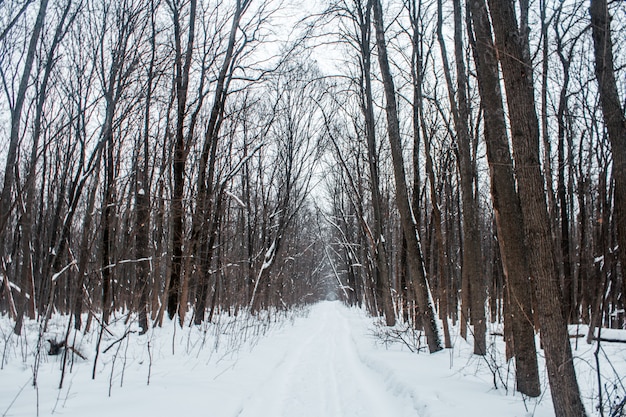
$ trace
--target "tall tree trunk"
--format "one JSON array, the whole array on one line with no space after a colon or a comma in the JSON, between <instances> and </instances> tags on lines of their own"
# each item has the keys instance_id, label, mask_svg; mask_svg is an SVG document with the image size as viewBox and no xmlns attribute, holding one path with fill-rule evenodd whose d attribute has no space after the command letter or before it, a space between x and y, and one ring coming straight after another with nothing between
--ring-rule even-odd
<instances>
[{"instance_id":1,"label":"tall tree trunk","mask_svg":"<svg viewBox=\"0 0 626 417\"><path fill-rule=\"evenodd\" d=\"M156 40L155 7L154 1L151 1L148 10L150 14L151 32L150 42L151 48L151 55L148 69L143 131L138 146L138 155L136 163L135 208L135 227L136 231L135 246L136 266L135 264L136 287L139 292L139 303L138 307L140 334L145 334L148 330L148 304L151 278L150 239L150 194L151 188L149 170L149 157L150 118L154 77L154 68L156 60Z\"/></svg>"},{"instance_id":2,"label":"tall tree trunk","mask_svg":"<svg viewBox=\"0 0 626 417\"><path fill-rule=\"evenodd\" d=\"M475 35L474 53L479 90L485 121L485 140L491 180L491 194L494 207L498 240L506 283L507 317L515 318L507 328L511 328L513 335L513 350L516 362L517 390L534 398L540 394L540 386L534 334L533 315L531 307L532 291L530 279L530 271L526 255L527 251L524 242L523 219L513 171L513 162L510 154L498 67L485 0L471 0L471 18Z\"/></svg>"},{"instance_id":3,"label":"tall tree trunk","mask_svg":"<svg viewBox=\"0 0 626 417\"><path fill-rule=\"evenodd\" d=\"M391 292L391 284L387 252L383 235L384 231L384 220L381 207L382 201L380 193L379 176L378 151L376 141L375 123L371 79L371 49L370 45L371 29L371 3L370 1L364 15L359 7L360 44L360 51L363 61L362 66L363 76L361 93L362 99L361 108L364 115L370 177L370 189L372 196L372 205L374 217L373 228L374 248L376 264L375 277L378 286L381 290L379 295L382 299L382 304L387 326L394 326L396 321Z\"/></svg>"},{"instance_id":4,"label":"tall tree trunk","mask_svg":"<svg viewBox=\"0 0 626 417\"><path fill-rule=\"evenodd\" d=\"M429 181L429 185L432 208L432 221L434 230L436 265L439 278L439 307L440 305L439 318L443 321L444 343L444 348L451 348L452 346L448 323L448 300L447 300L449 276L447 272L446 260L447 260L444 238L442 227L442 216L439 202L437 196L437 188L430 145L431 139L425 136L424 140L426 173Z\"/></svg>"},{"instance_id":5,"label":"tall tree trunk","mask_svg":"<svg viewBox=\"0 0 626 417\"><path fill-rule=\"evenodd\" d=\"M107 108L103 140L105 144L105 167L104 190L104 197L102 201L102 220L101 225L102 229L101 256L102 298L102 319L103 323L108 324L109 317L111 310L111 285L113 272L115 236L115 222L117 201L115 199L115 170L113 130L112 128L115 106L111 90L107 96ZM115 80L116 76L112 74L111 79Z\"/></svg>"},{"instance_id":6,"label":"tall tree trunk","mask_svg":"<svg viewBox=\"0 0 626 417\"><path fill-rule=\"evenodd\" d=\"M184 228L184 209L183 205L185 165L187 151L186 151L184 130L187 111L187 103L190 67L194 44L195 27L197 0L190 0L189 7L188 37L185 54L183 54L181 37L182 23L179 15L178 4L172 4L173 20L175 36L175 62L176 116L176 124L173 163L173 173L174 187L172 196L170 225L172 236L172 257L169 278L169 285L167 297L167 312L171 320L178 311L180 294L183 258Z\"/></svg>"},{"instance_id":7,"label":"tall tree trunk","mask_svg":"<svg viewBox=\"0 0 626 417\"><path fill-rule=\"evenodd\" d=\"M557 134L557 159L558 163L557 178L557 194L559 207L560 221L560 254L562 258L563 277L562 288L564 312L567 323L575 323L576 318L574 311L576 304L575 298L573 277L570 254L570 222L568 206L568 199L567 188L565 180L566 161L565 157L566 149L566 135L567 133L566 120L568 109L568 101L567 99L570 76L569 71L573 46L570 50L569 56L565 56L561 37L559 31L555 27L556 31L557 53L561 62L563 71L563 79L559 99L557 114L558 133ZM568 152L572 152L571 147Z\"/></svg>"},{"instance_id":8,"label":"tall tree trunk","mask_svg":"<svg viewBox=\"0 0 626 417\"><path fill-rule=\"evenodd\" d=\"M474 353L480 355L486 355L486 326L485 313L486 291L482 265L482 251L480 238L478 201L474 193L474 185L475 171L471 153L471 144L469 124L469 108L467 96L467 75L464 62L464 51L462 37L462 25L461 6L459 0L453 0L455 25L454 30L455 55L457 82L457 97L455 98L454 87L448 62L443 31L443 21L442 0L438 0L438 36L451 108L456 131L457 151L457 157L459 168L462 205L463 229L463 260L462 265L463 301L470 304L470 317L462 317L462 321L470 319L474 327ZM469 289L469 294L464 293Z\"/></svg>"},{"instance_id":9,"label":"tall tree trunk","mask_svg":"<svg viewBox=\"0 0 626 417\"><path fill-rule=\"evenodd\" d=\"M48 0L41 0L40 6L32 33L29 42L28 48L24 62L24 66L14 104L11 110L11 127L9 141L9 148L6 157L6 161L3 186L0 195L0 241L4 241L5 231L11 210L12 203L12 194L16 179L17 160L21 120L21 117L26 96L27 89L30 83L30 77L37 47L37 45L44 23L48 4ZM5 255L1 251L0 255Z\"/></svg>"},{"instance_id":10,"label":"tall tree trunk","mask_svg":"<svg viewBox=\"0 0 626 417\"><path fill-rule=\"evenodd\" d=\"M374 22L376 33L376 42L378 50L378 59L384 86L386 105L387 125L393 163L394 175L396 186L396 200L401 219L402 227L407 243L407 248L409 255L409 269L414 285L430 353L442 350L441 339L431 292L425 274L422 255L417 236L417 232L413 214L410 205L405 175L395 90L388 59L381 4L379 0L373 0L374 14Z\"/></svg>"},{"instance_id":11,"label":"tall tree trunk","mask_svg":"<svg viewBox=\"0 0 626 417\"><path fill-rule=\"evenodd\" d=\"M555 251L546 203L545 184L540 165L539 148L539 126L534 101L534 88L532 80L532 66L528 52L528 31L522 32L518 25L513 0L489 0L499 59L503 73L510 119L515 166L531 272L536 284L539 318L548 374L556 417L586 416L576 378L568 332L564 317L555 258Z\"/></svg>"},{"instance_id":12,"label":"tall tree trunk","mask_svg":"<svg viewBox=\"0 0 626 417\"><path fill-rule=\"evenodd\" d=\"M595 70L600 90L600 102L603 113L605 125L610 141L613 160L613 176L615 184L614 197L617 228L618 252L619 259L622 269L622 292L626 287L626 235L626 117L619 97L615 75L610 24L611 20L606 0L591 0L590 11L595 54Z\"/></svg>"},{"instance_id":13,"label":"tall tree trunk","mask_svg":"<svg viewBox=\"0 0 626 417\"><path fill-rule=\"evenodd\" d=\"M548 211L553 221L555 217L555 199L553 187L552 158L551 142L548 130L548 82L549 76L548 72L549 66L549 31L548 33L549 24L546 16L547 0L540 0L539 6L541 23L542 54L541 89L541 133L543 145L543 159L544 173L546 180L546 184Z\"/></svg>"},{"instance_id":14,"label":"tall tree trunk","mask_svg":"<svg viewBox=\"0 0 626 417\"><path fill-rule=\"evenodd\" d=\"M198 308L196 312L195 323L200 324L204 319L204 309L211 275L209 271L214 251L212 247L218 228L223 194L219 186L215 187L215 173L216 157L221 126L233 68L233 62L236 58L235 44L240 22L251 0L237 1L236 9L233 16L225 55L218 75L213 105L205 133L204 142L199 165L197 204L193 227L193 234L200 264L199 278L200 282L200 291L198 299ZM207 219L213 219L209 225L205 223ZM214 205L212 199L216 200Z\"/></svg>"},{"instance_id":15,"label":"tall tree trunk","mask_svg":"<svg viewBox=\"0 0 626 417\"><path fill-rule=\"evenodd\" d=\"M39 156L39 144L42 133L42 117L47 96L48 84L55 61L56 50L66 31L64 25L73 1L69 0L63 10L62 16L56 27L52 43L46 55L46 60L43 77L39 88L35 111L33 135L29 167L23 192L25 196L22 206L23 210L20 222L22 231L22 249L23 263L21 283L22 290L20 294L21 299L19 317L15 327L17 331L21 326L21 318L25 303L30 320L35 318L36 301L33 253L34 248L32 227L36 188L36 172ZM27 300L26 294L30 295Z\"/></svg>"}]
</instances>

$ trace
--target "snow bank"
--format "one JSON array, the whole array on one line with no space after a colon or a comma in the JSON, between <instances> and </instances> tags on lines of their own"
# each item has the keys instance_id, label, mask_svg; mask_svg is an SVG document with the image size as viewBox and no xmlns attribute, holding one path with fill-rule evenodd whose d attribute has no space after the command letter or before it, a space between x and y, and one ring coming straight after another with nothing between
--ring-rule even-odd
<instances>
[{"instance_id":1,"label":"snow bank","mask_svg":"<svg viewBox=\"0 0 626 417\"><path fill-rule=\"evenodd\" d=\"M219 316L215 324L180 328L168 319L162 328L152 329L144 336L139 336L135 324L124 325L123 317L111 325L111 334L104 333L93 379L97 332L70 334L70 344L86 358L68 356L63 386L59 389L63 366L63 355L49 356L43 351L37 374L37 388L32 386L36 360L38 324L27 320L23 337L12 335L12 323L6 318L0 318L0 350L2 362L0 373L0 416L24 416L60 414L67 416L149 415L154 416L205 415L219 417L306 417L353 417L384 416L405 417L554 416L549 394L544 384L544 395L538 399L528 399L515 392L513 368L504 361L502 337L491 337L488 357L483 358L472 355L472 343L455 336L454 348L433 354L414 353L401 343L385 344L373 334L381 330L361 310L348 308L337 302L323 302L290 317L278 317L273 314L260 320L243 315L239 317ZM594 353L597 345L588 345L582 340L572 339L578 374L589 415L595 414L597 384ZM603 344L598 352L604 381L617 381L626 374L626 352L620 344ZM68 321L66 317L54 316L46 338L63 339ZM618 383L607 396L615 399L620 392Z\"/></svg>"}]
</instances>

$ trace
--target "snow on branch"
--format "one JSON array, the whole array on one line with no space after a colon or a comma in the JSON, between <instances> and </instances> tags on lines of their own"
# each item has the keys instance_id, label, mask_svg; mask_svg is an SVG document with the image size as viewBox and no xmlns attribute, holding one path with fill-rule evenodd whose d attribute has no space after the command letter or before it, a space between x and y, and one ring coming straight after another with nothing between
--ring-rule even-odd
<instances>
[{"instance_id":1,"label":"snow on branch","mask_svg":"<svg viewBox=\"0 0 626 417\"><path fill-rule=\"evenodd\" d=\"M243 201L231 192L227 190L226 189L225 194L234 199L239 206L244 209L246 208L246 206Z\"/></svg>"},{"instance_id":2,"label":"snow on branch","mask_svg":"<svg viewBox=\"0 0 626 417\"><path fill-rule=\"evenodd\" d=\"M77 260L74 260L71 262L59 271L56 273L52 275L51 281L54 282L66 271L73 266L75 266L77 262L75 261Z\"/></svg>"}]
</instances>

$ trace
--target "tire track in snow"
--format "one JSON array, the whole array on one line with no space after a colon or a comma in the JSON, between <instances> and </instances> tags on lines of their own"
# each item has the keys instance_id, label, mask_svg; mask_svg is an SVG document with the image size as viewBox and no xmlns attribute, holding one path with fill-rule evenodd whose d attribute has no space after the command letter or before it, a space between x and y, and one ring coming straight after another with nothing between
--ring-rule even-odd
<instances>
[{"instance_id":1,"label":"tire track in snow","mask_svg":"<svg viewBox=\"0 0 626 417\"><path fill-rule=\"evenodd\" d=\"M315 307L308 322L311 327L308 331L310 336L296 341L293 345L283 346L285 359L276 366L268 378L242 405L239 416L244 417L264 417L268 416L303 417L323 416L332 417L362 417L388 415L401 416L418 416L413 399L389 385L384 376L364 362L358 350L352 328L347 317L348 310L338 303L324 303Z\"/></svg>"}]
</instances>

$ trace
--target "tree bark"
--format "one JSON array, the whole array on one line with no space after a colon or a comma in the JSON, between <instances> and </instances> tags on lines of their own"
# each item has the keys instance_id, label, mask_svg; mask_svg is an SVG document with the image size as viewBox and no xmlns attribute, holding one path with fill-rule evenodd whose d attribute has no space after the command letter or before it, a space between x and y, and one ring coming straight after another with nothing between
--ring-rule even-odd
<instances>
[{"instance_id":1,"label":"tree bark","mask_svg":"<svg viewBox=\"0 0 626 417\"><path fill-rule=\"evenodd\" d=\"M457 96L455 99L454 88L443 36L443 23L442 0L438 0L438 36L451 108L456 131L457 155L459 170L462 205L463 231L463 248L462 279L464 291L462 295L464 303L470 305L470 317L462 317L462 321L470 319L474 327L474 353L480 355L486 355L486 325L485 314L486 290L482 265L482 251L480 239L478 202L474 193L474 186L475 170L471 154L471 144L469 124L469 108L467 98L467 75L464 62L464 51L462 39L461 6L459 0L453 0L454 12L454 31L455 55L457 82ZM464 293L469 289L469 294Z\"/></svg>"},{"instance_id":2,"label":"tree bark","mask_svg":"<svg viewBox=\"0 0 626 417\"><path fill-rule=\"evenodd\" d=\"M516 362L517 390L534 398L540 394L540 386L534 334L530 274L524 241L523 220L519 197L516 190L512 158L510 153L497 62L485 0L472 0L470 4L473 27L476 40L474 53L479 90L485 121L484 133L491 180L491 193L495 214L498 240L502 261L503 270L507 283L506 287L507 317L514 318L507 328L511 328L513 336L513 350Z\"/></svg>"},{"instance_id":3,"label":"tree bark","mask_svg":"<svg viewBox=\"0 0 626 417\"><path fill-rule=\"evenodd\" d=\"M151 54L148 68L143 132L138 143L138 154L136 164L135 209L135 227L136 231L135 242L135 249L136 263L135 267L136 281L136 287L139 292L139 302L138 306L140 334L145 334L148 330L148 304L151 278L152 274L151 267L152 263L150 257L150 195L151 189L149 167L149 157L150 116L154 84L154 70L156 59L156 43L155 4L152 0L148 9L150 16L151 37L150 38Z\"/></svg>"},{"instance_id":4,"label":"tree bark","mask_svg":"<svg viewBox=\"0 0 626 417\"><path fill-rule=\"evenodd\" d=\"M620 100L616 83L610 24L611 20L606 0L591 0L590 10L592 31L595 55L595 70L600 90L600 102L603 112L605 127L608 133L613 160L613 175L615 186L614 194L617 229L618 251L619 261L622 268L622 292L626 287L626 235L626 117Z\"/></svg>"},{"instance_id":5,"label":"tree bark","mask_svg":"<svg viewBox=\"0 0 626 417\"><path fill-rule=\"evenodd\" d=\"M542 338L555 413L557 417L573 417L586 415L581 399L574 368L570 342L564 317L555 258L555 254L545 196L545 184L540 165L539 148L539 126L535 107L532 77L532 65L527 51L528 43L528 31L522 32L518 25L513 1L489 0L492 20L507 95L516 175L517 179L531 273L536 282L536 291Z\"/></svg>"},{"instance_id":6,"label":"tree bark","mask_svg":"<svg viewBox=\"0 0 626 417\"><path fill-rule=\"evenodd\" d=\"M3 188L0 194L0 240L4 240L5 229L11 212L12 200L12 194L16 179L16 165L17 161L21 119L22 112L26 96L27 89L30 83L30 77L37 47L38 42L44 23L48 4L48 0L41 0L40 6L32 33L29 42L28 48L24 62L24 66L18 89L15 98L15 102L11 111L11 126L9 142L9 147L6 159Z\"/></svg>"},{"instance_id":7,"label":"tree bark","mask_svg":"<svg viewBox=\"0 0 626 417\"><path fill-rule=\"evenodd\" d=\"M183 56L181 41L181 23L177 4L172 4L175 38L175 49L176 57L175 62L176 110L176 125L173 162L173 174L174 186L172 196L170 225L172 236L172 257L169 278L169 287L167 297L167 312L171 320L178 311L180 294L183 258L184 226L184 209L183 205L186 152L184 128L187 111L187 102L189 79L189 75L194 44L195 27L197 0L191 0L189 7L188 39L187 40L186 51Z\"/></svg>"},{"instance_id":8,"label":"tree bark","mask_svg":"<svg viewBox=\"0 0 626 417\"><path fill-rule=\"evenodd\" d=\"M379 296L381 297L387 326L395 326L396 319L391 292L391 284L387 251L383 235L384 221L381 208L382 200L380 195L378 153L376 142L375 121L373 107L373 101L371 79L371 50L370 46L371 26L371 2L368 2L368 6L364 13L359 9L360 42L359 46L362 59L362 99L361 108L364 115L367 142L368 162L370 177L370 189L372 196L372 205L374 217L373 228L376 264L375 277L378 286L381 290Z\"/></svg>"},{"instance_id":9,"label":"tree bark","mask_svg":"<svg viewBox=\"0 0 626 417\"><path fill-rule=\"evenodd\" d=\"M373 0L374 16L374 22L376 33L376 42L378 50L378 59L383 81L386 103L387 127L393 163L394 176L396 185L396 200L409 255L409 270L412 278L428 344L431 353L442 349L439 329L436 319L436 314L431 293L424 269L423 258L419 244L414 217L410 206L403 159L395 89L388 60L381 4L379 0Z\"/></svg>"}]
</instances>

